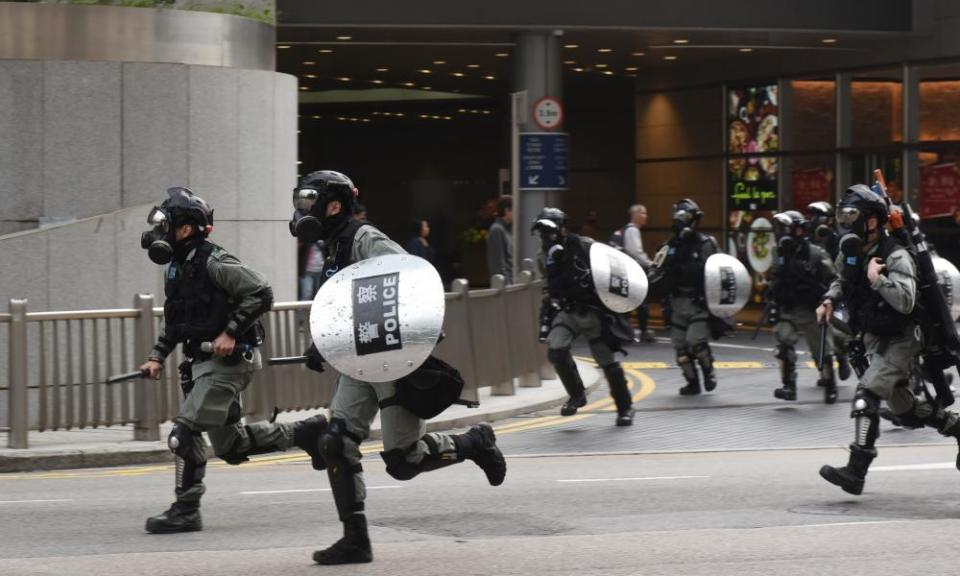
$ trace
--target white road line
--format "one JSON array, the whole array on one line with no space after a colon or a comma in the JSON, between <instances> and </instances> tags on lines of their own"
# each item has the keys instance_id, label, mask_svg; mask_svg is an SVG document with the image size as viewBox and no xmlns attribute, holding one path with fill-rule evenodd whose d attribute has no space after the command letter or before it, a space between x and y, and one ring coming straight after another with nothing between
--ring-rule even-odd
<instances>
[{"instance_id":1,"label":"white road line","mask_svg":"<svg viewBox=\"0 0 960 576\"><path fill-rule=\"evenodd\" d=\"M665 476L661 477L640 477L618 478L602 478L580 479L557 479L556 482L565 483L603 482L630 481L668 480L695 479L710 478L710 476Z\"/></svg>"},{"instance_id":2,"label":"white road line","mask_svg":"<svg viewBox=\"0 0 960 576\"><path fill-rule=\"evenodd\" d=\"M12 500L0 501L0 504L18 504L41 503L66 502L70 502L74 499L37 499L35 500Z\"/></svg>"},{"instance_id":3,"label":"white road line","mask_svg":"<svg viewBox=\"0 0 960 576\"><path fill-rule=\"evenodd\" d=\"M863 521L859 522L855 521L845 522L825 523L815 524L793 525L785 525L769 528L816 528L840 526L856 526L865 525L888 524L905 522L902 520L889 520L887 521Z\"/></svg>"},{"instance_id":4,"label":"white road line","mask_svg":"<svg viewBox=\"0 0 960 576\"><path fill-rule=\"evenodd\" d=\"M328 488L315 488L313 489L300 489L280 490L258 491L248 491L240 492L241 495L270 495L281 494L304 493L328 492L332 489ZM367 486L365 490L392 489L403 488L399 485L390 485L386 486Z\"/></svg>"},{"instance_id":5,"label":"white road line","mask_svg":"<svg viewBox=\"0 0 960 576\"><path fill-rule=\"evenodd\" d=\"M870 469L871 472L879 472L912 471L935 470L952 470L956 469L956 462L942 462L940 463L912 464L906 465L875 466Z\"/></svg>"}]
</instances>

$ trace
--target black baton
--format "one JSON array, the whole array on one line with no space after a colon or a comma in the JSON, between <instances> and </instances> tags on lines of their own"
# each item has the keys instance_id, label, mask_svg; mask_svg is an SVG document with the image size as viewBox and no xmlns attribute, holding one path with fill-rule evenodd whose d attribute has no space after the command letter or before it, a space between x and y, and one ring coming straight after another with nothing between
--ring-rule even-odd
<instances>
[{"instance_id":1,"label":"black baton","mask_svg":"<svg viewBox=\"0 0 960 576\"><path fill-rule=\"evenodd\" d=\"M267 363L272 366L281 365L302 364L307 361L307 356L302 356L282 357L270 358Z\"/></svg>"},{"instance_id":2,"label":"black baton","mask_svg":"<svg viewBox=\"0 0 960 576\"><path fill-rule=\"evenodd\" d=\"M822 371L825 359L825 352L827 345L827 337L829 324L825 322L820 324L819 341L819 347L817 355L817 369Z\"/></svg>"},{"instance_id":3,"label":"black baton","mask_svg":"<svg viewBox=\"0 0 960 576\"><path fill-rule=\"evenodd\" d=\"M143 378L149 377L149 372L146 370L139 370L123 374L108 377L106 380L106 385Z\"/></svg>"}]
</instances>

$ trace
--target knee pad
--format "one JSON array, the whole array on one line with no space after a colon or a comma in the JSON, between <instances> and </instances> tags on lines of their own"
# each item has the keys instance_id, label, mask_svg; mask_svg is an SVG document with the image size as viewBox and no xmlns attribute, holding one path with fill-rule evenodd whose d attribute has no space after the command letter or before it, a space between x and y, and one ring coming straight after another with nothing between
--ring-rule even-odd
<instances>
[{"instance_id":1,"label":"knee pad","mask_svg":"<svg viewBox=\"0 0 960 576\"><path fill-rule=\"evenodd\" d=\"M879 416L880 399L873 393L862 387L858 387L854 396L852 404L851 415L852 418L860 417L873 418Z\"/></svg>"},{"instance_id":2,"label":"knee pad","mask_svg":"<svg viewBox=\"0 0 960 576\"><path fill-rule=\"evenodd\" d=\"M711 348L707 342L703 342L696 344L692 347L692 351L693 355L699 358L704 355L708 356L712 358Z\"/></svg>"},{"instance_id":3,"label":"knee pad","mask_svg":"<svg viewBox=\"0 0 960 576\"><path fill-rule=\"evenodd\" d=\"M407 461L406 457L410 450L397 448L385 452L381 452L381 456L386 465L386 472L395 479L403 481L412 479L420 473L420 467Z\"/></svg>"},{"instance_id":4,"label":"knee pad","mask_svg":"<svg viewBox=\"0 0 960 576\"><path fill-rule=\"evenodd\" d=\"M691 363L693 359L688 351L684 350L685 351L678 351L676 358L678 364L682 366Z\"/></svg>"},{"instance_id":5,"label":"knee pad","mask_svg":"<svg viewBox=\"0 0 960 576\"><path fill-rule=\"evenodd\" d=\"M195 433L184 425L176 421L168 437L168 448L176 455L186 460L193 461L195 452L195 442L199 433Z\"/></svg>"},{"instance_id":6,"label":"knee pad","mask_svg":"<svg viewBox=\"0 0 960 576\"><path fill-rule=\"evenodd\" d=\"M342 460L344 444L342 432L343 428L343 422L334 418L326 431L320 436L319 441L320 452L327 461Z\"/></svg>"},{"instance_id":7,"label":"knee pad","mask_svg":"<svg viewBox=\"0 0 960 576\"><path fill-rule=\"evenodd\" d=\"M547 355L549 361L554 365L561 364L566 364L571 357L570 350L569 348L559 348L555 349L549 349Z\"/></svg>"}]
</instances>

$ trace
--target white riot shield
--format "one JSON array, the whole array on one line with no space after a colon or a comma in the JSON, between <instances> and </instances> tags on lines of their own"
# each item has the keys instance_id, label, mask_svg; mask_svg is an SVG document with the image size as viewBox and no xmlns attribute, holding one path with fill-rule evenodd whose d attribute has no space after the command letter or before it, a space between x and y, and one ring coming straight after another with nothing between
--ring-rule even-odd
<instances>
[{"instance_id":1,"label":"white riot shield","mask_svg":"<svg viewBox=\"0 0 960 576\"><path fill-rule=\"evenodd\" d=\"M706 303L709 310L713 315L723 318L730 318L738 312L746 305L752 289L750 276L745 266L737 259L727 254L718 253L710 256L706 261L704 276Z\"/></svg>"},{"instance_id":2,"label":"white riot shield","mask_svg":"<svg viewBox=\"0 0 960 576\"><path fill-rule=\"evenodd\" d=\"M960 317L960 272L952 263L945 259L940 257L932 257L933 266L938 278L938 282L944 294L952 319L955 321Z\"/></svg>"},{"instance_id":3,"label":"white riot shield","mask_svg":"<svg viewBox=\"0 0 960 576\"><path fill-rule=\"evenodd\" d=\"M647 277L639 263L625 253L599 242L595 242L591 245L589 254L591 271L595 290L602 303L610 310L619 313L626 313L635 309L643 303L648 291Z\"/></svg>"},{"instance_id":4,"label":"white riot shield","mask_svg":"<svg viewBox=\"0 0 960 576\"><path fill-rule=\"evenodd\" d=\"M435 268L423 258L405 254L391 254L364 260L344 268L324 283L315 297L310 314L311 337L324 359L340 373L362 381L383 382L402 378L417 369L432 352L439 338L445 313L445 297L442 282Z\"/></svg>"}]
</instances>

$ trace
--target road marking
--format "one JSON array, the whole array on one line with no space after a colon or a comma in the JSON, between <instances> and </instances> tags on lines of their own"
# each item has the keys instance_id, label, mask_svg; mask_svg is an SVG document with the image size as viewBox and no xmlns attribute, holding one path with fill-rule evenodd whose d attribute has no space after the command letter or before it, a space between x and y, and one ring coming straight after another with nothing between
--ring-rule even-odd
<instances>
[{"instance_id":1,"label":"road marking","mask_svg":"<svg viewBox=\"0 0 960 576\"><path fill-rule=\"evenodd\" d=\"M885 472L908 471L939 470L956 470L956 462L942 462L940 463L912 464L908 465L899 465L875 466L870 469L871 472Z\"/></svg>"},{"instance_id":2,"label":"road marking","mask_svg":"<svg viewBox=\"0 0 960 576\"><path fill-rule=\"evenodd\" d=\"M672 476L650 477L638 477L616 478L600 478L578 479L557 479L556 482L563 483L577 483L600 482L638 481L667 480L700 479L711 478L708 476L690 475L692 476Z\"/></svg>"},{"instance_id":3,"label":"road marking","mask_svg":"<svg viewBox=\"0 0 960 576\"><path fill-rule=\"evenodd\" d=\"M330 492L331 488L315 488L311 489L301 489L279 490L255 491L248 491L240 492L241 495L271 495L282 494L305 493ZM403 488L399 485L389 485L385 486L367 486L365 490L394 489Z\"/></svg>"},{"instance_id":4,"label":"road marking","mask_svg":"<svg viewBox=\"0 0 960 576\"><path fill-rule=\"evenodd\" d=\"M760 527L773 529L778 528L818 528L840 526L858 526L865 525L888 524L905 522L903 520L888 520L886 521L859 521L824 523L814 524L792 525L786 525L766 527Z\"/></svg>"},{"instance_id":5,"label":"road marking","mask_svg":"<svg viewBox=\"0 0 960 576\"><path fill-rule=\"evenodd\" d=\"M764 364L762 362L754 361L715 361L713 366L719 369L747 369L764 368Z\"/></svg>"},{"instance_id":6,"label":"road marking","mask_svg":"<svg viewBox=\"0 0 960 576\"><path fill-rule=\"evenodd\" d=\"M21 504L42 503L65 502L72 502L74 499L38 499L36 500L12 500L0 501L0 504Z\"/></svg>"},{"instance_id":7,"label":"road marking","mask_svg":"<svg viewBox=\"0 0 960 576\"><path fill-rule=\"evenodd\" d=\"M639 361L637 362L623 362L622 365L625 369L667 369L673 367L671 364L665 362L649 361Z\"/></svg>"}]
</instances>

